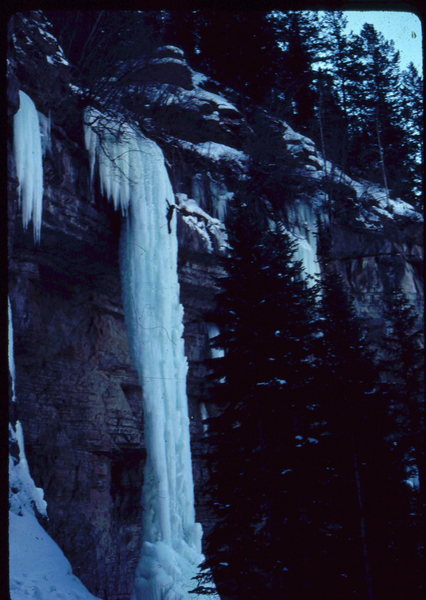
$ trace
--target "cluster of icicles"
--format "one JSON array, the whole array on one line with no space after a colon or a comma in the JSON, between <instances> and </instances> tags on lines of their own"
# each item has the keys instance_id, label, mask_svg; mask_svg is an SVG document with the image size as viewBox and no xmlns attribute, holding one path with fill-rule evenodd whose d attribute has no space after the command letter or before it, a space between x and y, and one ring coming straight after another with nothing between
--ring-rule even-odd
<instances>
[{"instance_id":1,"label":"cluster of icicles","mask_svg":"<svg viewBox=\"0 0 426 600\"><path fill-rule=\"evenodd\" d=\"M174 204L174 197L161 150L132 126L107 117L92 108L85 112L85 142L90 155L92 176L97 166L102 192L125 214L120 253L124 304L133 357L143 388L143 396L147 453L142 502L144 509L143 544L135 582L133 600L183 600L195 585L193 578L201 561L201 526L195 522L194 499L186 386L187 362L184 352L183 329L183 309L179 301L176 223L172 220L169 234L166 217L169 203Z\"/></svg>"},{"instance_id":2,"label":"cluster of icicles","mask_svg":"<svg viewBox=\"0 0 426 600\"><path fill-rule=\"evenodd\" d=\"M42 158L43 154L40 121L35 105L29 96L22 91L19 91L20 106L14 117L14 151L18 181L18 193L22 208L23 225L26 230L31 219L33 223L34 240L39 243L42 217L43 195L43 169Z\"/></svg>"}]
</instances>

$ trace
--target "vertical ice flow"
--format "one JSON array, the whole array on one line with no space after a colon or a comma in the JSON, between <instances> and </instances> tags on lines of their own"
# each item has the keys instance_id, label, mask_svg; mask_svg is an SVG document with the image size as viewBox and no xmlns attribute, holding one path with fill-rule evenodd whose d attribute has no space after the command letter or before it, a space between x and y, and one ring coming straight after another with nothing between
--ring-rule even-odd
<instances>
[{"instance_id":1,"label":"vertical ice flow","mask_svg":"<svg viewBox=\"0 0 426 600\"><path fill-rule=\"evenodd\" d=\"M17 443L19 459L15 459L9 456L9 471L10 487L15 490L19 490L15 494L11 496L11 505L12 509L19 505L20 511L24 505L26 510L32 513L32 505L35 505L40 514L46 515L46 509L47 505L44 499L44 494L42 489L36 487L30 474L25 452L23 430L20 421L16 421L16 425L9 424L9 433L10 441ZM16 401L15 380L16 379L15 368L13 338L13 329L12 312L10 299L8 296L8 365L11 384L12 403Z\"/></svg>"},{"instance_id":2,"label":"vertical ice flow","mask_svg":"<svg viewBox=\"0 0 426 600\"><path fill-rule=\"evenodd\" d=\"M14 151L18 181L18 188L19 198L22 205L22 213L23 225L26 230L31 219L33 220L34 241L39 242L42 217L43 191L43 177L42 148L39 118L36 108L31 98L22 91L19 91L20 107L14 117Z\"/></svg>"},{"instance_id":3,"label":"vertical ice flow","mask_svg":"<svg viewBox=\"0 0 426 600\"><path fill-rule=\"evenodd\" d=\"M168 204L175 201L160 148L130 126L102 116L99 112L91 109L86 112L86 144L90 153L92 170L97 164L102 190L126 214L121 241L121 267L124 303L133 357L142 384L147 454L142 502L144 508L143 543L133 594L133 600L182 600L188 598L188 591L196 585L192 580L202 559L201 548L201 526L195 522L194 500L186 385L187 363L184 351L183 330L183 309L179 301L176 223L172 219L170 235L166 219Z\"/></svg>"},{"instance_id":4,"label":"vertical ice flow","mask_svg":"<svg viewBox=\"0 0 426 600\"><path fill-rule=\"evenodd\" d=\"M8 362L10 378L11 386L11 402L16 402L15 377L14 348L13 341L13 328L12 313L10 299L8 296Z\"/></svg>"}]
</instances>

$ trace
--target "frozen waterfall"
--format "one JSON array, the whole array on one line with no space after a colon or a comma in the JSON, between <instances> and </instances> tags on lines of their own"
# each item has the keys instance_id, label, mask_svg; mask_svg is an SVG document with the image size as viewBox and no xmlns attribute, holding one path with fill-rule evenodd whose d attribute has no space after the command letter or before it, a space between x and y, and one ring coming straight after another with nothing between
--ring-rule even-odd
<instances>
[{"instance_id":1,"label":"frozen waterfall","mask_svg":"<svg viewBox=\"0 0 426 600\"><path fill-rule=\"evenodd\" d=\"M314 285L315 280L320 274L320 267L317 254L317 218L314 206L299 200L298 202L287 207L288 231L293 239L297 242L297 247L295 255L295 259L301 261L305 271L305 275L309 276L307 282L308 286Z\"/></svg>"},{"instance_id":2,"label":"frozen waterfall","mask_svg":"<svg viewBox=\"0 0 426 600\"><path fill-rule=\"evenodd\" d=\"M22 91L19 91L20 107L14 117L14 150L17 175L19 184L18 188L19 198L22 205L22 215L23 225L26 230L31 219L33 220L33 226L34 238L36 242L40 242L40 233L42 218L43 192L43 179L42 146L39 117L35 106L31 98Z\"/></svg>"},{"instance_id":3,"label":"frozen waterfall","mask_svg":"<svg viewBox=\"0 0 426 600\"><path fill-rule=\"evenodd\" d=\"M169 203L174 205L174 195L166 170L162 153L158 146L129 125L104 116L93 108L86 111L85 139L90 155L92 172L97 165L102 190L126 216L121 241L121 264L124 304L133 357L143 389L147 459L142 499L144 509L143 542L140 561L137 569L133 600L182 600L188 598L188 591L195 586L194 577L203 558L201 551L202 526L195 522L194 499L186 386L187 363L184 351L183 328L183 309L179 301L176 222L173 217L169 235L166 217Z\"/></svg>"}]
</instances>

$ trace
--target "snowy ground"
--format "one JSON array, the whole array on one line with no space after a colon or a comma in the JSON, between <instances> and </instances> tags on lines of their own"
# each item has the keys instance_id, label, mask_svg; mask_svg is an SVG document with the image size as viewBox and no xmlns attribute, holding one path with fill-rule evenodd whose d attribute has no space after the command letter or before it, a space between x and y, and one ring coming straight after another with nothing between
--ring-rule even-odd
<instances>
[{"instance_id":1,"label":"snowy ground","mask_svg":"<svg viewBox=\"0 0 426 600\"><path fill-rule=\"evenodd\" d=\"M10 596L11 600L97 600L72 573L71 565L59 547L37 520L36 513L47 519L47 506L42 489L36 486L31 476L25 453L23 428L18 420L15 425L9 424L9 440L15 456L9 456L9 498L10 502L9 519L9 538ZM8 306L8 357L12 394L12 402L15 402L15 368L13 346L13 321L10 300Z\"/></svg>"},{"instance_id":2,"label":"snowy ground","mask_svg":"<svg viewBox=\"0 0 426 600\"><path fill-rule=\"evenodd\" d=\"M71 565L59 547L38 522L34 514L25 511L20 515L10 511L9 516L10 554L10 595L12 600L97 600L94 596L88 591L77 577L72 574Z\"/></svg>"}]
</instances>

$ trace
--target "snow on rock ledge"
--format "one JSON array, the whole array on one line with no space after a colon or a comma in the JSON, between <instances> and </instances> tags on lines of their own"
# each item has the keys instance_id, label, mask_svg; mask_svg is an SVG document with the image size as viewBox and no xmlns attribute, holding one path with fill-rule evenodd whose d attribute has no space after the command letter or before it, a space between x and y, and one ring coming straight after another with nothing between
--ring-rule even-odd
<instances>
[{"instance_id":1,"label":"snow on rock ledge","mask_svg":"<svg viewBox=\"0 0 426 600\"><path fill-rule=\"evenodd\" d=\"M206 212L197 204L195 200L188 198L186 194L178 193L176 196L176 205L177 209L181 215L184 222L191 229L197 233L202 240L208 252L213 252L215 247L220 252L224 252L229 248L225 226L219 219L213 217Z\"/></svg>"},{"instance_id":2,"label":"snow on rock ledge","mask_svg":"<svg viewBox=\"0 0 426 600\"><path fill-rule=\"evenodd\" d=\"M356 180L346 174L337 166L323 157L322 153L318 151L313 141L305 136L295 132L287 123L283 122L283 139L289 152L300 162L300 175L307 179L315 180L319 183L328 181L346 187L346 193L351 200L354 223L364 229L376 231L381 231L387 221L403 218L420 223L423 219L422 215L406 202L398 198L391 199L383 186L361 179Z\"/></svg>"},{"instance_id":3,"label":"snow on rock ledge","mask_svg":"<svg viewBox=\"0 0 426 600\"><path fill-rule=\"evenodd\" d=\"M243 152L227 145L214 142L204 142L196 144L182 140L178 140L179 146L185 149L195 153L204 158L214 161L224 161L232 164L242 171L244 171L249 157Z\"/></svg>"}]
</instances>

